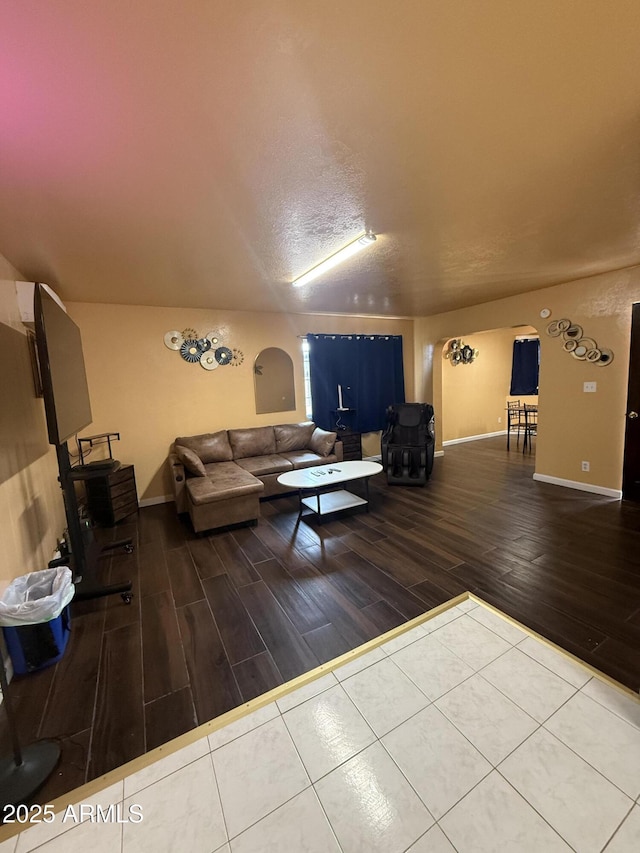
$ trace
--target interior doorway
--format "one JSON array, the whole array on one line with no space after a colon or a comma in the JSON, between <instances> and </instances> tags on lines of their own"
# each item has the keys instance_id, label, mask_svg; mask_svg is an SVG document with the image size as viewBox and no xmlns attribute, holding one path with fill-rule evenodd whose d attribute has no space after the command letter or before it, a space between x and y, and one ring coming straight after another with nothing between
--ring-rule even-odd
<instances>
[{"instance_id":1,"label":"interior doorway","mask_svg":"<svg viewBox=\"0 0 640 853\"><path fill-rule=\"evenodd\" d=\"M640 303L635 303L632 307L632 319L628 386L626 416L623 470L623 485L622 490L624 499L640 501Z\"/></svg>"},{"instance_id":2,"label":"interior doorway","mask_svg":"<svg viewBox=\"0 0 640 853\"><path fill-rule=\"evenodd\" d=\"M518 386L515 394L511 394L514 345L516 341L539 340L539 333L534 326L524 325L514 327L486 330L457 338L441 341L441 410L439 419L442 445L445 449L449 445L504 435L504 445L507 450L508 402L515 401L520 410L519 415L523 425L519 433L512 431L509 446L511 452L526 450L527 453L535 453L536 442L538 393L524 393L537 391L537 380L531 388ZM452 360L452 354L459 345L471 348L476 353L472 361ZM525 406L530 407L529 418L530 438L525 445Z\"/></svg>"}]
</instances>

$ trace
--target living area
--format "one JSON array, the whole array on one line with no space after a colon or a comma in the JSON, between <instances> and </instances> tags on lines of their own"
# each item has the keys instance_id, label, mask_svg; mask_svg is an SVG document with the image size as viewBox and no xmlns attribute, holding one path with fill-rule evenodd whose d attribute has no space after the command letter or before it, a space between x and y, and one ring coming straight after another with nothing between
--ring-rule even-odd
<instances>
[{"instance_id":1,"label":"living area","mask_svg":"<svg viewBox=\"0 0 640 853\"><path fill-rule=\"evenodd\" d=\"M640 846L637 692L640 686L640 433L640 260L637 236L637 4L538 4L533 11L495 0L480 4L337 4L184 2L116 4L24 1L4 9L0 54L7 85L0 96L0 378L0 579L5 582L48 565L69 526L56 451L51 444L16 283L45 282L57 293L82 337L92 421L68 440L73 466L102 459L104 443L79 458L76 439L115 434L122 518L95 526L72 514L106 549L98 564L100 582L132 587L132 595L73 602L70 641L60 662L10 681L21 744L47 737L61 744L61 762L36 795L37 803L90 801L115 787L122 804L131 772L148 773L190 732L211 745L219 717L282 706L274 722L286 741L293 697L361 655L385 665L362 689L370 694L357 731L373 738L371 708L412 709L449 730L430 782L447 793L447 809L470 808L458 823L443 807L441 834L428 830L428 798L389 844L381 826L394 810L386 781L397 779L406 803L419 792L377 729L373 749L391 775L359 764L361 823L349 797L333 789L335 809L350 812L325 835L270 845L265 823L293 805L288 796L254 810L264 791L279 789L279 756L251 789L262 753L261 731L238 760L237 807L248 811L242 830L190 837L192 805L204 812L223 775L209 746L184 768L185 788L168 784L146 815L144 844L117 825L78 828L79 848L131 851L187 848L212 853L301 849L416 853L429 848L474 853L486 849L579 849L606 787L615 817L583 849L603 849L623 825ZM405 399L435 411L435 464L424 487L391 482L378 468L380 428L340 430L361 414L349 355L337 357L324 421L314 418L302 345L309 336L401 338ZM504 708L507 694L524 731L522 773L561 793L548 811L498 767L506 755L473 759L487 778L461 792L447 774L466 779L467 742L485 748L464 726L465 709ZM506 436L507 400L535 405L523 390L510 395L508 349L535 329L539 340L539 426ZM443 693L429 696L392 657L405 643L405 627L426 638L434 607L453 611L468 635L453 630L414 648L415 666L440 661ZM263 353L276 349L290 361L294 381L277 408L256 402ZM306 706L330 745L350 732L356 700L338 683L331 687L348 716L331 716L330 705ZM357 506L324 515L303 474L319 467L318 480L353 491ZM64 838L9 837L0 830L1 853L67 849ZM304 785L322 788L328 775L350 772L365 751L356 737L353 753ZM410 737L405 748L419 764L434 742ZM512 733L497 713L486 724L489 741ZM0 714L2 757L15 754L2 708ZM556 828L557 801L575 824L576 835ZM344 483L358 456L370 479ZM543 815L546 831L528 838L525 830ZM550 643L561 672L545 671ZM526 648L540 650L537 668L525 660ZM547 726L548 714L561 713L560 732ZM450 342L466 350L453 366ZM544 774L566 772L557 789ZM132 548L106 550L124 538Z\"/></svg>"}]
</instances>

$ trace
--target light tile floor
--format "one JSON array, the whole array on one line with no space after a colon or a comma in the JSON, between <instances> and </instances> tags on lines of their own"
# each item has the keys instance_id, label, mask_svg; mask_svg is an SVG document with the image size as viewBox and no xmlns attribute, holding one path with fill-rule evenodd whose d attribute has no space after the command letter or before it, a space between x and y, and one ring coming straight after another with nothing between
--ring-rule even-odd
<instances>
[{"instance_id":1,"label":"light tile floor","mask_svg":"<svg viewBox=\"0 0 640 853\"><path fill-rule=\"evenodd\" d=\"M0 844L0 853L86 853L159 853L182 850L198 853L442 853L590 851L640 852L640 703L483 606L469 599L373 650L104 789L85 803L112 809L110 822L63 822L60 813L53 824L38 824ZM144 820L136 823L126 820L141 809Z\"/></svg>"}]
</instances>

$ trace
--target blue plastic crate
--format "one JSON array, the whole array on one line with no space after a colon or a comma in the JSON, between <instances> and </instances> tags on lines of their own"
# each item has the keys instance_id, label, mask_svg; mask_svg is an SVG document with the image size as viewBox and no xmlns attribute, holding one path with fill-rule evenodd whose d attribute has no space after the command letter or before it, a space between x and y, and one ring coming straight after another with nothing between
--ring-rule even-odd
<instances>
[{"instance_id":1,"label":"blue plastic crate","mask_svg":"<svg viewBox=\"0 0 640 853\"><path fill-rule=\"evenodd\" d=\"M70 611L67 605L57 618L44 623L14 627L3 627L4 638L12 661L14 673L18 675L22 675L39 670L54 664L62 658L67 645L70 633Z\"/></svg>"}]
</instances>

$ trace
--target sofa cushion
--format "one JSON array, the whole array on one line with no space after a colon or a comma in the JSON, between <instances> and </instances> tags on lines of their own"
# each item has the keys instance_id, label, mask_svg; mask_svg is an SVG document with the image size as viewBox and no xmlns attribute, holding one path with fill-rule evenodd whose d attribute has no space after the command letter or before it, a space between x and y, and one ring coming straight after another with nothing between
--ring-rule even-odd
<instances>
[{"instance_id":1,"label":"sofa cushion","mask_svg":"<svg viewBox=\"0 0 640 853\"><path fill-rule=\"evenodd\" d=\"M304 451L291 451L282 455L292 463L294 469L298 469L310 467L318 465L325 465L329 463L337 462L337 457L333 454L329 456L323 457L311 451L306 450Z\"/></svg>"},{"instance_id":2,"label":"sofa cushion","mask_svg":"<svg viewBox=\"0 0 640 853\"><path fill-rule=\"evenodd\" d=\"M206 476L201 478L191 478L186 481L186 489L193 504L199 505L264 491L264 485L256 478L231 461L205 465Z\"/></svg>"},{"instance_id":3,"label":"sofa cushion","mask_svg":"<svg viewBox=\"0 0 640 853\"><path fill-rule=\"evenodd\" d=\"M322 457L328 456L333 449L337 438L337 433L325 431L317 426L313 432L309 443L308 448Z\"/></svg>"},{"instance_id":4,"label":"sofa cushion","mask_svg":"<svg viewBox=\"0 0 640 853\"><path fill-rule=\"evenodd\" d=\"M175 444L186 447L194 451L204 464L218 462L231 461L233 457L232 450L225 430L217 432L194 436L176 438Z\"/></svg>"},{"instance_id":5,"label":"sofa cushion","mask_svg":"<svg viewBox=\"0 0 640 853\"><path fill-rule=\"evenodd\" d=\"M179 460L190 473L201 478L205 476L205 470L203 462L195 452L189 448L178 444L175 444L175 453Z\"/></svg>"},{"instance_id":6,"label":"sofa cushion","mask_svg":"<svg viewBox=\"0 0 640 853\"><path fill-rule=\"evenodd\" d=\"M260 477L269 474L281 473L291 470L294 466L288 459L281 455L270 454L270 455L243 458L235 461L235 464L257 477Z\"/></svg>"},{"instance_id":7,"label":"sofa cushion","mask_svg":"<svg viewBox=\"0 0 640 853\"><path fill-rule=\"evenodd\" d=\"M304 450L308 448L310 439L315 427L312 422L305 422L296 424L284 424L274 426L274 430L276 445L276 453L284 453L290 451Z\"/></svg>"},{"instance_id":8,"label":"sofa cushion","mask_svg":"<svg viewBox=\"0 0 640 853\"><path fill-rule=\"evenodd\" d=\"M263 456L274 454L276 450L274 430L273 426L260 427L228 430L228 436L232 451L234 460L248 457Z\"/></svg>"}]
</instances>

